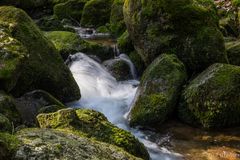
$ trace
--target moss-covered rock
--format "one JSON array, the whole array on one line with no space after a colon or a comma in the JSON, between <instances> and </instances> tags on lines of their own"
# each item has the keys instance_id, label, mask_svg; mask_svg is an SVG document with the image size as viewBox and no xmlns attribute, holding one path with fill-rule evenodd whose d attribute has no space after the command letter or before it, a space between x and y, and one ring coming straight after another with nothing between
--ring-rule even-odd
<instances>
[{"instance_id":1,"label":"moss-covered rock","mask_svg":"<svg viewBox=\"0 0 240 160\"><path fill-rule=\"evenodd\" d=\"M10 132L12 130L12 126L8 118L2 114L0 112L0 131Z\"/></svg>"},{"instance_id":2,"label":"moss-covered rock","mask_svg":"<svg viewBox=\"0 0 240 160\"><path fill-rule=\"evenodd\" d=\"M187 76L184 64L175 57L177 56L173 55L164 54L159 57L147 68L142 77L140 85L138 89L138 95L135 100L133 107L130 113L130 125L138 125L158 127L156 125L161 123L168 119L173 112L178 99L179 93L183 84L187 78Z\"/></svg>"},{"instance_id":3,"label":"moss-covered rock","mask_svg":"<svg viewBox=\"0 0 240 160\"><path fill-rule=\"evenodd\" d=\"M60 3L54 6L54 15L59 19L63 19L65 18L74 20L79 21L81 20L83 9L86 2L90 0L69 0L64 3Z\"/></svg>"},{"instance_id":4,"label":"moss-covered rock","mask_svg":"<svg viewBox=\"0 0 240 160\"><path fill-rule=\"evenodd\" d=\"M83 11L82 10L81 26L86 27L91 27L96 28L100 26L102 26L109 22L110 18L111 11L111 7L113 2L113 0L89 0L85 5Z\"/></svg>"},{"instance_id":5,"label":"moss-covered rock","mask_svg":"<svg viewBox=\"0 0 240 160\"><path fill-rule=\"evenodd\" d=\"M215 62L226 62L226 57L223 37L218 26L218 18L215 6L212 0L158 0L160 1L146 0L142 1L136 0L126 0L124 6L124 17L128 31L136 49L148 66L157 56L163 53L175 53L185 64L189 71L193 72L197 72L201 71L210 65Z\"/></svg>"},{"instance_id":6,"label":"moss-covered rock","mask_svg":"<svg viewBox=\"0 0 240 160\"><path fill-rule=\"evenodd\" d=\"M240 67L232 65L224 64L214 64L207 69L194 79L190 83L185 89L182 94L181 102L179 106L179 117L185 122L194 125L202 126L205 128L211 128L226 127L235 126L240 124L240 95L238 94L240 91Z\"/></svg>"},{"instance_id":7,"label":"moss-covered rock","mask_svg":"<svg viewBox=\"0 0 240 160\"><path fill-rule=\"evenodd\" d=\"M64 60L65 59L71 54L74 54L78 52L82 52L88 55L95 55L101 59L101 60L105 60L111 58L113 55L113 51L110 47L104 46L98 44L93 42L89 42L82 39L75 33L63 31L55 31L51 32L46 32L46 37L51 40L57 49L60 53Z\"/></svg>"},{"instance_id":8,"label":"moss-covered rock","mask_svg":"<svg viewBox=\"0 0 240 160\"><path fill-rule=\"evenodd\" d=\"M36 26L30 18L25 12L20 9L8 6L0 7L0 23L5 25L5 28L9 29L9 34L26 48L27 52L25 54L27 55L25 61L19 64L23 65L16 71L20 74L17 79L11 74L15 82L15 86L10 88L4 88L5 90L10 91L16 96L19 96L29 91L36 89L42 89L47 91L52 94L60 100L65 102L75 100L80 98L80 92L78 87L70 71L63 61L61 57L57 52L53 44L49 41L45 37L42 33ZM16 53L16 57L18 57L20 53ZM11 65L13 66L18 64L18 63Z\"/></svg>"},{"instance_id":9,"label":"moss-covered rock","mask_svg":"<svg viewBox=\"0 0 240 160\"><path fill-rule=\"evenodd\" d=\"M110 24L109 28L110 28L112 34L117 37L124 33L125 29L126 31L126 26L124 21L123 10L124 0L114 0L112 6L110 18Z\"/></svg>"},{"instance_id":10,"label":"moss-covered rock","mask_svg":"<svg viewBox=\"0 0 240 160\"><path fill-rule=\"evenodd\" d=\"M235 41L230 41L225 43L227 54L230 65L231 64L240 66L240 40L233 40Z\"/></svg>"},{"instance_id":11,"label":"moss-covered rock","mask_svg":"<svg viewBox=\"0 0 240 160\"><path fill-rule=\"evenodd\" d=\"M74 29L71 29L63 26L65 25L58 19L54 16L45 16L41 18L36 20L35 22L40 29L44 31L70 31L74 32Z\"/></svg>"},{"instance_id":12,"label":"moss-covered rock","mask_svg":"<svg viewBox=\"0 0 240 160\"><path fill-rule=\"evenodd\" d=\"M10 91L15 86L18 79L20 75L20 68L23 67L23 63L25 60L27 56L27 49L16 39L11 35L10 31L4 24L0 22L0 65L1 63L0 72L0 87L5 89L6 91Z\"/></svg>"},{"instance_id":13,"label":"moss-covered rock","mask_svg":"<svg viewBox=\"0 0 240 160\"><path fill-rule=\"evenodd\" d=\"M134 49L133 43L129 35L128 31L125 31L117 40L117 45L119 49L120 53L130 54L129 53L135 50Z\"/></svg>"},{"instance_id":14,"label":"moss-covered rock","mask_svg":"<svg viewBox=\"0 0 240 160\"><path fill-rule=\"evenodd\" d=\"M61 109L66 108L64 105L51 95L48 93L44 91L40 90L36 90L25 94L19 98L16 99L16 106L21 115L23 122L26 125L32 126L36 126L36 116L40 113L46 113L55 112Z\"/></svg>"},{"instance_id":15,"label":"moss-covered rock","mask_svg":"<svg viewBox=\"0 0 240 160\"><path fill-rule=\"evenodd\" d=\"M133 156L128 153L122 149L118 147L108 144L89 139L83 136L78 136L68 132L63 132L55 130L47 129L39 129L26 129L21 131L17 133L17 137L21 143L21 147L18 147L17 151L13 159L29 159L29 157L40 160L53 159L85 160L101 159L102 160L141 160L141 159Z\"/></svg>"},{"instance_id":16,"label":"moss-covered rock","mask_svg":"<svg viewBox=\"0 0 240 160\"><path fill-rule=\"evenodd\" d=\"M11 5L24 9L30 9L46 6L48 4L48 0L1 0L0 5Z\"/></svg>"},{"instance_id":17,"label":"moss-covered rock","mask_svg":"<svg viewBox=\"0 0 240 160\"><path fill-rule=\"evenodd\" d=\"M18 139L13 135L7 133L1 132L0 133L0 159L12 159L14 155L14 154L19 146L20 146L20 143Z\"/></svg>"},{"instance_id":18,"label":"moss-covered rock","mask_svg":"<svg viewBox=\"0 0 240 160\"><path fill-rule=\"evenodd\" d=\"M68 132L71 132L78 135L83 135L101 141L115 145L122 148L126 151L136 156L141 157L145 159L149 159L149 155L143 145L130 133L116 127L108 121L106 117L102 114L93 110L81 109L76 110L72 109L64 109L57 112L48 114L39 114L37 117L39 124L41 128L52 128L57 129Z\"/></svg>"},{"instance_id":19,"label":"moss-covered rock","mask_svg":"<svg viewBox=\"0 0 240 160\"><path fill-rule=\"evenodd\" d=\"M16 104L14 98L6 94L2 91L0 91L0 114L1 114L8 118L11 124L12 122L15 127L21 123L21 117L16 107Z\"/></svg>"},{"instance_id":20,"label":"moss-covered rock","mask_svg":"<svg viewBox=\"0 0 240 160\"><path fill-rule=\"evenodd\" d=\"M108 60L104 62L103 63L103 64L112 76L116 78L117 81L122 81L131 79L135 79L134 78L132 75L131 70L129 66L126 62L126 61L123 60L119 58L115 59Z\"/></svg>"}]
</instances>

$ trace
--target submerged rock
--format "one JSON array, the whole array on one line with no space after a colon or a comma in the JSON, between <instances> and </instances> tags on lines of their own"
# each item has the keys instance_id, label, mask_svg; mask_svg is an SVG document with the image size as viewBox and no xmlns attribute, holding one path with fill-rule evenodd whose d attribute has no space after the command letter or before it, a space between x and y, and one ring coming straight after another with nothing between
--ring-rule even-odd
<instances>
[{"instance_id":1,"label":"submerged rock","mask_svg":"<svg viewBox=\"0 0 240 160\"><path fill-rule=\"evenodd\" d=\"M190 83L185 89L182 94L181 102L179 106L179 117L185 122L197 126L201 125L205 128L217 128L234 126L238 126L240 123L240 94L239 96L240 88L240 67L232 65L224 64L214 64L207 69L193 80Z\"/></svg>"},{"instance_id":2,"label":"submerged rock","mask_svg":"<svg viewBox=\"0 0 240 160\"><path fill-rule=\"evenodd\" d=\"M154 61L145 71L142 77L138 91L137 96L133 105L133 107L130 113L130 125L136 125L151 126L158 127L155 125L161 123L168 119L173 112L178 99L179 93L183 84L187 80L187 75L184 64L175 57L177 56L173 55L163 54Z\"/></svg>"},{"instance_id":3,"label":"submerged rock","mask_svg":"<svg viewBox=\"0 0 240 160\"><path fill-rule=\"evenodd\" d=\"M77 135L83 135L94 139L100 141L112 144L122 148L126 151L138 157L145 159L149 159L148 153L144 147L144 145L139 142L135 137L128 132L118 128L111 124L104 115L98 112L92 110L82 109L75 110L73 109L64 109L57 112L48 114L39 114L37 117L39 124L41 128L50 128L57 129L61 131L70 132Z\"/></svg>"},{"instance_id":4,"label":"submerged rock","mask_svg":"<svg viewBox=\"0 0 240 160\"><path fill-rule=\"evenodd\" d=\"M54 31L52 32L46 32L45 34L48 39L52 41L55 46L60 53L63 59L65 60L67 59L69 55L74 54L78 52L82 52L88 55L94 55L98 57L102 60L110 59L113 55L113 51L112 48L105 46L103 46L93 42L89 42L82 39L75 33L64 31Z\"/></svg>"},{"instance_id":5,"label":"submerged rock","mask_svg":"<svg viewBox=\"0 0 240 160\"><path fill-rule=\"evenodd\" d=\"M89 0L85 5L82 13L81 24L81 26L86 27L91 27L96 28L104 25L109 22L110 18L111 11L111 7L113 2L113 0Z\"/></svg>"},{"instance_id":6,"label":"submerged rock","mask_svg":"<svg viewBox=\"0 0 240 160\"><path fill-rule=\"evenodd\" d=\"M113 60L108 60L104 62L103 63L103 64L113 77L116 78L117 81L122 81L131 79L135 79L134 78L131 73L131 70L129 66L124 60L120 59L111 59Z\"/></svg>"},{"instance_id":7,"label":"submerged rock","mask_svg":"<svg viewBox=\"0 0 240 160\"><path fill-rule=\"evenodd\" d=\"M0 24L4 25L1 30L7 29L8 37L1 36L0 41L4 41L5 39L10 40L13 45L8 45L3 42L1 52L2 50L3 56L8 55L9 62L3 60L3 64L6 63L7 65L11 64L10 66L11 70L7 68L7 72L0 77L0 81L4 83L8 83L10 78L10 84L5 85L0 87L5 90L9 91L15 96L20 96L25 93L37 89L42 89L47 91L63 102L66 102L76 100L80 98L80 92L78 87L70 71L63 61L58 53L52 43L45 38L42 33L26 13L20 9L8 6L4 6L0 8ZM5 52L5 49L8 47L12 50ZM24 59L21 61L21 57ZM13 73L19 73L16 75Z\"/></svg>"},{"instance_id":8,"label":"submerged rock","mask_svg":"<svg viewBox=\"0 0 240 160\"><path fill-rule=\"evenodd\" d=\"M48 159L50 160L59 159L82 160L82 159L87 160L99 159L104 160L141 160L141 159L133 156L128 153L120 148L112 145L96 141L88 138L84 136L78 136L71 133L48 129L34 129L26 129L18 132L17 137L22 145L17 149L14 159L27 159L30 157L33 159L44 160Z\"/></svg>"},{"instance_id":9,"label":"submerged rock","mask_svg":"<svg viewBox=\"0 0 240 160\"><path fill-rule=\"evenodd\" d=\"M147 0L143 1L137 0L126 0L124 7L124 17L127 27L129 33L136 49L144 61L146 65L150 64L157 56L163 53L173 53L177 55L180 60L184 62L188 70L192 72L198 72L203 70L215 62L227 62L226 57L223 37L218 27L218 19L214 3L210 0L165 0L157 1Z\"/></svg>"}]
</instances>

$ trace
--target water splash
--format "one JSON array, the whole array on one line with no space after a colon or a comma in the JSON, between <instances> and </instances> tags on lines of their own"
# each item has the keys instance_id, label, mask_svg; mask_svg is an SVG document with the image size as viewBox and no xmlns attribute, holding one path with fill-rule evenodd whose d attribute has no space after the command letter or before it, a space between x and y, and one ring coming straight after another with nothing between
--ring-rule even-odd
<instances>
[{"instance_id":1,"label":"water splash","mask_svg":"<svg viewBox=\"0 0 240 160\"><path fill-rule=\"evenodd\" d=\"M102 65L82 53L78 53L69 57L68 62L71 71L74 77L80 88L82 97L80 101L74 102L68 105L73 107L82 108L87 108L96 110L103 113L107 117L110 122L123 129L127 130L131 132L145 145L149 152L152 160L172 160L181 159L181 156L179 154L173 153L163 147L160 148L156 142L150 140L150 134L142 131L136 128L130 128L126 119L124 115L125 115L129 112L131 105L136 93L139 82L135 80L119 82L115 81L117 80L109 74Z\"/></svg>"}]
</instances>

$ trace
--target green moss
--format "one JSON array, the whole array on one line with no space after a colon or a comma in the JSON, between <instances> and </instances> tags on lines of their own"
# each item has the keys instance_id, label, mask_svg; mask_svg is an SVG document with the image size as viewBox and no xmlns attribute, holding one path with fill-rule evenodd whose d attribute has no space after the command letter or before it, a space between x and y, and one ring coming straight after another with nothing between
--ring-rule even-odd
<instances>
[{"instance_id":1,"label":"green moss","mask_svg":"<svg viewBox=\"0 0 240 160\"><path fill-rule=\"evenodd\" d=\"M107 26L101 26L99 27L95 30L99 33L109 33L109 30Z\"/></svg>"},{"instance_id":2,"label":"green moss","mask_svg":"<svg viewBox=\"0 0 240 160\"><path fill-rule=\"evenodd\" d=\"M66 59L70 54L74 54L78 52L82 52L89 55L95 55L101 59L102 60L110 59L112 57L113 53L112 49L109 47L102 46L98 44L93 42L89 42L82 39L75 33L64 31L55 31L51 32L46 32L45 35L49 40L51 40L61 55L63 59Z\"/></svg>"},{"instance_id":3,"label":"green moss","mask_svg":"<svg viewBox=\"0 0 240 160\"><path fill-rule=\"evenodd\" d=\"M175 55L171 55L163 54L154 61L145 71L142 77L138 92L139 96L135 100L133 107L130 114L130 125L140 125L157 127L157 125L162 123L169 118L173 112L178 99L179 93L183 84L187 78L185 67L181 61L179 61Z\"/></svg>"},{"instance_id":4,"label":"green moss","mask_svg":"<svg viewBox=\"0 0 240 160\"><path fill-rule=\"evenodd\" d=\"M15 96L20 96L25 93L37 89L42 89L47 91L59 99L65 102L75 100L80 98L80 92L78 87L70 71L63 61L61 57L57 52L54 46L42 33L39 29L25 12L18 8L4 6L0 8L0 23L5 23L13 37L17 40L26 48L28 52L26 61L20 69L19 73L20 73L19 77L15 86L11 91Z\"/></svg>"},{"instance_id":5,"label":"green moss","mask_svg":"<svg viewBox=\"0 0 240 160\"><path fill-rule=\"evenodd\" d=\"M227 62L222 34L219 30L218 23L218 17L215 5L212 0L158 0L160 1L146 0L142 1L136 0L126 0L124 6L124 19L126 23L128 31L130 34L135 48L141 56L147 66L157 57L163 53L174 53L181 59L190 72L197 72L201 71L210 65L215 62Z\"/></svg>"},{"instance_id":6,"label":"green moss","mask_svg":"<svg viewBox=\"0 0 240 160\"><path fill-rule=\"evenodd\" d=\"M83 9L86 2L90 0L70 0L63 3L60 3L54 6L54 14L58 19L62 19L66 18L69 19L73 19L79 21L81 20Z\"/></svg>"},{"instance_id":7,"label":"green moss","mask_svg":"<svg viewBox=\"0 0 240 160\"><path fill-rule=\"evenodd\" d=\"M7 134L9 133L0 132L0 154L1 152L0 157L2 159L11 159L13 156L15 152L20 145L20 143L18 139L13 135Z\"/></svg>"},{"instance_id":8,"label":"green moss","mask_svg":"<svg viewBox=\"0 0 240 160\"><path fill-rule=\"evenodd\" d=\"M141 157L145 159L149 159L148 154L143 145L132 135L128 132L118 128L109 122L108 122L106 117L102 114L93 110L81 109L76 110L72 109L65 109L54 113L48 114L41 114L37 116L37 118L41 128L51 128L60 129L60 131L71 132L78 135L82 136L86 136L93 139L104 142L112 144L118 146L122 148L128 152L136 156Z\"/></svg>"},{"instance_id":9,"label":"green moss","mask_svg":"<svg viewBox=\"0 0 240 160\"><path fill-rule=\"evenodd\" d=\"M11 124L12 123L13 123L15 127L21 123L21 117L17 109L16 110L16 105L14 99L10 96L1 91L0 92L0 114L2 114L8 118Z\"/></svg>"},{"instance_id":10,"label":"green moss","mask_svg":"<svg viewBox=\"0 0 240 160\"><path fill-rule=\"evenodd\" d=\"M186 122L190 124L200 124L205 128L210 128L227 127L236 125L240 125L240 117L239 119L240 112L240 108L239 103L240 99L239 94L239 87L240 67L226 64L215 64L211 66L192 81L191 82L182 93L181 103L179 107L179 117ZM190 118L187 116L190 115Z\"/></svg>"},{"instance_id":11,"label":"green moss","mask_svg":"<svg viewBox=\"0 0 240 160\"><path fill-rule=\"evenodd\" d=\"M134 51L134 47L132 43L132 39L131 41L128 31L125 31L117 40L117 44L119 49L121 53L125 53L128 54L133 51Z\"/></svg>"},{"instance_id":12,"label":"green moss","mask_svg":"<svg viewBox=\"0 0 240 160\"><path fill-rule=\"evenodd\" d=\"M12 130L12 126L10 122L7 117L0 113L0 131L10 132Z\"/></svg>"},{"instance_id":13,"label":"green moss","mask_svg":"<svg viewBox=\"0 0 240 160\"><path fill-rule=\"evenodd\" d=\"M111 31L112 34L117 37L124 33L124 32L126 29L125 23L124 21L123 10L124 0L114 0L112 6L110 18L110 27L109 27Z\"/></svg>"},{"instance_id":14,"label":"green moss","mask_svg":"<svg viewBox=\"0 0 240 160\"><path fill-rule=\"evenodd\" d=\"M111 11L111 7L113 2L113 0L89 0L85 5L82 13L81 26L87 27L91 27L96 28L100 26L102 26L109 22L110 18Z\"/></svg>"}]
</instances>

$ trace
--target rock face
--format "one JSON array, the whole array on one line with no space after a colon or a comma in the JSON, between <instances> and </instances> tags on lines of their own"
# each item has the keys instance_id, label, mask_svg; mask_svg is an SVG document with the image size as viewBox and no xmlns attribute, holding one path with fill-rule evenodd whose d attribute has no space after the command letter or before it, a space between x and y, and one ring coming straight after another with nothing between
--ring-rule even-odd
<instances>
[{"instance_id":1,"label":"rock face","mask_svg":"<svg viewBox=\"0 0 240 160\"><path fill-rule=\"evenodd\" d=\"M235 40L237 41L232 41L225 43L227 54L230 65L231 64L240 66L240 40Z\"/></svg>"},{"instance_id":2,"label":"rock face","mask_svg":"<svg viewBox=\"0 0 240 160\"><path fill-rule=\"evenodd\" d=\"M173 53L177 55L181 61L183 61L187 67L191 72L199 72L206 68L214 62L226 62L226 58L223 37L218 28L218 20L215 8L215 6L211 0L161 0L157 1L147 0L143 1L135 0L126 0L124 6L124 17L127 27L129 33L136 49L146 64L150 64L157 56L163 53Z\"/></svg>"},{"instance_id":3,"label":"rock face","mask_svg":"<svg viewBox=\"0 0 240 160\"><path fill-rule=\"evenodd\" d=\"M159 57L148 67L144 73L138 90L138 94L130 114L130 124L133 125L156 126L156 124L159 124L166 120L172 113L175 107L178 97L181 88L187 77L185 67L183 63L179 61L175 55L170 55L164 54Z\"/></svg>"},{"instance_id":4,"label":"rock face","mask_svg":"<svg viewBox=\"0 0 240 160\"><path fill-rule=\"evenodd\" d=\"M78 52L82 52L88 55L94 55L98 57L102 60L110 59L113 55L113 51L112 48L106 46L102 46L96 43L92 42L88 42L82 39L75 33L64 31L55 31L51 32L46 32L45 34L48 39L51 40L61 55L64 60L66 60L70 54L74 54Z\"/></svg>"},{"instance_id":5,"label":"rock face","mask_svg":"<svg viewBox=\"0 0 240 160\"><path fill-rule=\"evenodd\" d=\"M80 92L78 87L71 73L57 52L55 48L52 43L45 38L40 30L36 26L33 22L25 12L19 9L12 7L8 7L4 6L0 8L0 19L1 29L6 31L0 33L4 35L0 37L1 41L3 41L3 45L9 41L9 43L13 43L15 47L11 46L7 47L0 47L1 51L1 56L6 57L6 61L1 59L4 65L8 65L11 67L7 67L3 69L5 70L0 69L2 74L0 80L5 85L0 87L3 89L14 94L16 96L20 96L25 93L37 89L42 89L47 91L53 95L60 100L66 102L75 100L80 98ZM10 82L7 80L10 79ZM13 73L17 73L16 75Z\"/></svg>"},{"instance_id":6,"label":"rock face","mask_svg":"<svg viewBox=\"0 0 240 160\"><path fill-rule=\"evenodd\" d=\"M51 128L63 130L67 132L71 132L78 135L84 135L100 141L112 144L122 148L126 151L138 157L145 159L149 159L148 153L142 144L133 136L128 132L118 128L113 125L107 121L106 117L102 114L98 112L92 110L80 109L76 110L72 109L64 109L57 112L48 114L38 114L37 119L41 128Z\"/></svg>"},{"instance_id":7,"label":"rock face","mask_svg":"<svg viewBox=\"0 0 240 160\"><path fill-rule=\"evenodd\" d=\"M240 95L238 94L240 91L240 67L226 64L215 64L211 66L192 81L190 83L185 89L182 94L181 102L179 106L179 117L185 122L195 125L201 125L205 128L210 128L227 127L236 125L240 125Z\"/></svg>"},{"instance_id":8,"label":"rock face","mask_svg":"<svg viewBox=\"0 0 240 160\"><path fill-rule=\"evenodd\" d=\"M81 24L82 26L87 27L91 27L96 28L104 25L109 22L111 12L111 8L113 1L114 0L90 0L85 4L82 15Z\"/></svg>"},{"instance_id":9,"label":"rock face","mask_svg":"<svg viewBox=\"0 0 240 160\"><path fill-rule=\"evenodd\" d=\"M50 160L57 159L86 160L100 159L103 160L142 160L133 156L121 149L115 146L89 139L83 136L79 136L66 132L62 132L54 130L48 129L27 129L21 131L17 134L17 138L18 138L21 144L17 149L14 159L27 159L30 157L34 159L43 160L49 159Z\"/></svg>"},{"instance_id":10,"label":"rock face","mask_svg":"<svg viewBox=\"0 0 240 160\"><path fill-rule=\"evenodd\" d=\"M130 54L129 53L133 51L134 51L134 47L131 39L129 35L128 31L126 31L117 39L117 43L120 53Z\"/></svg>"}]
</instances>

